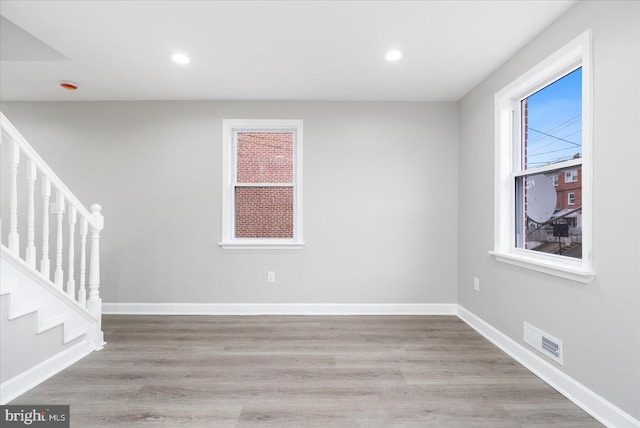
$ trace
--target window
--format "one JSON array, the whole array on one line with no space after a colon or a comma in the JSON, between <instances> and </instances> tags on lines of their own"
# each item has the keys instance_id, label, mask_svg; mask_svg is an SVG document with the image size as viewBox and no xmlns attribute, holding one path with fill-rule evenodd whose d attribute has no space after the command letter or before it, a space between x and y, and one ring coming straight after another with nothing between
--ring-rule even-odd
<instances>
[{"instance_id":1,"label":"window","mask_svg":"<svg viewBox=\"0 0 640 428\"><path fill-rule=\"evenodd\" d=\"M220 245L224 248L266 249L301 248L303 244L302 237L302 120L223 120L223 186L222 241Z\"/></svg>"},{"instance_id":2,"label":"window","mask_svg":"<svg viewBox=\"0 0 640 428\"><path fill-rule=\"evenodd\" d=\"M577 182L578 180L578 174L577 170L573 169L568 171L565 174L565 183Z\"/></svg>"},{"instance_id":3,"label":"window","mask_svg":"<svg viewBox=\"0 0 640 428\"><path fill-rule=\"evenodd\" d=\"M494 250L490 252L499 261L586 283L592 279L591 262L591 69L590 60L591 34L587 31L496 94L496 157ZM554 225L570 225L569 236L558 237Z\"/></svg>"}]
</instances>

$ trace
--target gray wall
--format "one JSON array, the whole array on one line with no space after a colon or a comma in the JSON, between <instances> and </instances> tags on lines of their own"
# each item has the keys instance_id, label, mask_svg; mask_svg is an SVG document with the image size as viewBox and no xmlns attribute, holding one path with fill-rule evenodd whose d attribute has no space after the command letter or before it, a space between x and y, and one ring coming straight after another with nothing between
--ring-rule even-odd
<instances>
[{"instance_id":1,"label":"gray wall","mask_svg":"<svg viewBox=\"0 0 640 428\"><path fill-rule=\"evenodd\" d=\"M522 342L523 322L528 322L565 342L565 363L562 370L636 418L640 418L640 295L639 207L640 111L638 100L640 95L640 2L600 2L590 1L580 3L542 33L510 60L464 97L459 104L460 127L459 154L459 215L458 302L516 341ZM487 252L493 248L494 118L494 93L587 28L593 28L594 68L594 185L593 264L596 276L592 284L584 285L496 262ZM481 293L473 292L473 276L480 277Z\"/></svg>"},{"instance_id":2,"label":"gray wall","mask_svg":"<svg viewBox=\"0 0 640 428\"><path fill-rule=\"evenodd\" d=\"M560 369L635 417L640 419L640 251L639 166L640 156L639 97L640 4L636 2L580 2L457 103L296 103L276 102L4 103L1 109L83 201L103 203L107 223L103 236L103 297L106 302L452 303L456 301L520 343L524 320L564 341L566 363ZM487 253L493 246L494 93L587 28L593 28L595 85L594 144L594 282L584 285L495 262ZM221 119L222 118L304 118L305 131L305 250L280 252L221 250L217 245L220 239L220 189ZM273 287L266 284L266 270L276 270L279 280ZM481 293L472 292L473 276L481 278Z\"/></svg>"},{"instance_id":3,"label":"gray wall","mask_svg":"<svg viewBox=\"0 0 640 428\"><path fill-rule=\"evenodd\" d=\"M84 204L102 203L106 226L101 238L103 302L286 303L452 303L456 302L457 214L457 107L455 103L209 102L146 102L32 103L3 103L1 109ZM223 118L302 118L304 122L304 238L307 246L302 250L222 250L217 245L221 238L221 127ZM277 283L269 286L266 281L267 270L276 270Z\"/></svg>"}]
</instances>

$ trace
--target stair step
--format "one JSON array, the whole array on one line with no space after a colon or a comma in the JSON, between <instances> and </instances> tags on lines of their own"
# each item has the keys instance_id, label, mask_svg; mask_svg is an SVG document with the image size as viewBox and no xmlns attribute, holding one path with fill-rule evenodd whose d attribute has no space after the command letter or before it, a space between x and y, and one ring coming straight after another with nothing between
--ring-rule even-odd
<instances>
[{"instance_id":1,"label":"stair step","mask_svg":"<svg viewBox=\"0 0 640 428\"><path fill-rule=\"evenodd\" d=\"M94 343L93 330L96 325L92 314L84 308L80 308L77 302L65 292L56 288L52 282L48 280L22 260L10 253L4 245L0 244L2 268L0 270L0 292L3 300L7 298L6 314L1 315L6 319L12 320L32 314L35 316L33 334L40 335L61 325L62 343L67 344L83 337Z\"/></svg>"},{"instance_id":2,"label":"stair step","mask_svg":"<svg viewBox=\"0 0 640 428\"><path fill-rule=\"evenodd\" d=\"M89 330L89 326L87 323L86 325L80 326L74 329L69 328L65 328L64 331L64 339L63 341L65 344L74 340L86 334Z\"/></svg>"},{"instance_id":3,"label":"stair step","mask_svg":"<svg viewBox=\"0 0 640 428\"><path fill-rule=\"evenodd\" d=\"M36 312L42 307L43 303L43 298L39 298L37 299L31 300L23 303L19 305L9 305L8 319L11 320L27 315L31 313ZM11 295L8 297L11 298Z\"/></svg>"},{"instance_id":4,"label":"stair step","mask_svg":"<svg viewBox=\"0 0 640 428\"><path fill-rule=\"evenodd\" d=\"M36 334L40 334L50 329L60 325L63 325L66 319L66 314L58 314L47 318L41 321L42 315L41 317L40 311L37 316L37 329Z\"/></svg>"},{"instance_id":5,"label":"stair step","mask_svg":"<svg viewBox=\"0 0 640 428\"><path fill-rule=\"evenodd\" d=\"M9 300L8 307L7 320L13 320L31 314L35 314L36 320L35 334L41 334L49 330L58 326L62 326L63 336L63 343L66 344L84 335L88 332L90 327L88 322L82 324L74 328L69 325L70 321L68 317L67 313L49 314L44 306L44 297L40 297L18 304L13 302L23 300L25 298L19 294L17 281L11 280L6 280L1 282L1 295L6 295ZM65 293L64 297L68 297Z\"/></svg>"},{"instance_id":6,"label":"stair step","mask_svg":"<svg viewBox=\"0 0 640 428\"><path fill-rule=\"evenodd\" d=\"M6 280L4 281L0 281L0 295L3 295L11 292L17 285L17 281L13 280Z\"/></svg>"}]
</instances>

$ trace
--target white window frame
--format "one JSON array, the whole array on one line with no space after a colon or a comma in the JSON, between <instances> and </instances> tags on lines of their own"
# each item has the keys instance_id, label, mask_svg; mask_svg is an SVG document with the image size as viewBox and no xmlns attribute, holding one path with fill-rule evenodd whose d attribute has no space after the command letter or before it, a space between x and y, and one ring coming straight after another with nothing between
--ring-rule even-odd
<instances>
[{"instance_id":1,"label":"white window frame","mask_svg":"<svg viewBox=\"0 0 640 428\"><path fill-rule=\"evenodd\" d=\"M489 252L497 261L583 283L590 283L595 274L592 269L592 126L593 121L592 60L591 30L587 30L576 38L495 94L495 178L494 221L494 250ZM516 247L516 197L514 187L515 177L530 174L521 170L519 145L520 132L519 101L579 67L582 67L582 158L535 169L536 173L552 171L563 167L582 166L582 258L578 259L534 251Z\"/></svg>"},{"instance_id":2,"label":"white window frame","mask_svg":"<svg viewBox=\"0 0 640 428\"><path fill-rule=\"evenodd\" d=\"M550 176L553 186L556 187L559 185L559 174L555 174L551 176Z\"/></svg>"},{"instance_id":3,"label":"white window frame","mask_svg":"<svg viewBox=\"0 0 640 428\"><path fill-rule=\"evenodd\" d=\"M578 171L575 169L571 169L573 170L566 171L565 174L565 183L577 182L578 180Z\"/></svg>"},{"instance_id":4,"label":"white window frame","mask_svg":"<svg viewBox=\"0 0 640 428\"><path fill-rule=\"evenodd\" d=\"M222 241L218 244L225 249L301 249L304 245L302 233L302 200L303 123L302 119L223 119L222 166L223 177L222 182ZM293 161L293 177L294 201L293 238L235 238L235 206L236 166L237 150L234 137L237 132L294 132ZM263 184L255 184L259 186Z\"/></svg>"},{"instance_id":5,"label":"white window frame","mask_svg":"<svg viewBox=\"0 0 640 428\"><path fill-rule=\"evenodd\" d=\"M575 193L571 192L570 191L567 195L567 204L570 205L575 205Z\"/></svg>"}]
</instances>

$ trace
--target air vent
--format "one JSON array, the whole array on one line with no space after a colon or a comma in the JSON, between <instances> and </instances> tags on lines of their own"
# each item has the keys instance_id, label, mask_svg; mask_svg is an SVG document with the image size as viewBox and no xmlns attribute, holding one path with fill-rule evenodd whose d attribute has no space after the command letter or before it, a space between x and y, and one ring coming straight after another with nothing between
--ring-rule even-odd
<instances>
[{"instance_id":1,"label":"air vent","mask_svg":"<svg viewBox=\"0 0 640 428\"><path fill-rule=\"evenodd\" d=\"M559 348L559 344L551 340L544 336L542 336L542 348L546 351L552 353L555 357L559 357L560 355Z\"/></svg>"},{"instance_id":2,"label":"air vent","mask_svg":"<svg viewBox=\"0 0 640 428\"><path fill-rule=\"evenodd\" d=\"M525 322L524 325L524 342L531 346L539 352L562 365L563 363L563 345L561 341L546 333L536 328Z\"/></svg>"}]
</instances>

